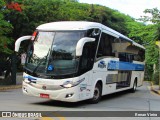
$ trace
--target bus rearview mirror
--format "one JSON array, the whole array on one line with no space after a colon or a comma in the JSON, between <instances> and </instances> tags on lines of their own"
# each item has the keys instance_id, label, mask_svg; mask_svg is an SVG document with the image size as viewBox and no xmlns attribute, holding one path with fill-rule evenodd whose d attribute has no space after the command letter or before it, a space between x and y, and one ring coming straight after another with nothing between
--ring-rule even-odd
<instances>
[{"instance_id":1,"label":"bus rearview mirror","mask_svg":"<svg viewBox=\"0 0 160 120\"><path fill-rule=\"evenodd\" d=\"M22 41L29 40L33 37L31 36L25 36L18 38L15 43L15 52L19 52L20 45Z\"/></svg>"},{"instance_id":2,"label":"bus rearview mirror","mask_svg":"<svg viewBox=\"0 0 160 120\"><path fill-rule=\"evenodd\" d=\"M95 38L83 37L85 38L81 38L78 42L76 48L76 56L81 56L82 54L83 48L85 44L85 43L90 42L94 42L95 40Z\"/></svg>"}]
</instances>

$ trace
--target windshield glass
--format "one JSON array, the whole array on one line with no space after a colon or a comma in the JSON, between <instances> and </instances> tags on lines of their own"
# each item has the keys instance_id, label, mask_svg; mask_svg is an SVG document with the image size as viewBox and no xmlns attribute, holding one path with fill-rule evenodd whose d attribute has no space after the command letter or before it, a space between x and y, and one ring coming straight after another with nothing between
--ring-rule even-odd
<instances>
[{"instance_id":1,"label":"windshield glass","mask_svg":"<svg viewBox=\"0 0 160 120\"><path fill-rule=\"evenodd\" d=\"M27 56L26 66L26 70L27 69L34 73L42 73L56 76L57 75L63 75L72 74L76 72L77 72L78 65L79 61L75 58L76 52L75 54L77 42L83 37L85 32L81 31L70 31L68 32L39 32L35 40L35 41L30 44Z\"/></svg>"},{"instance_id":2,"label":"windshield glass","mask_svg":"<svg viewBox=\"0 0 160 120\"><path fill-rule=\"evenodd\" d=\"M38 72L42 73L46 71L43 70L45 69L47 65L47 61L50 49L51 49L51 47L55 33L56 32L39 32L34 41L33 43L33 40L29 46L28 52L27 55L26 68L33 72Z\"/></svg>"}]
</instances>

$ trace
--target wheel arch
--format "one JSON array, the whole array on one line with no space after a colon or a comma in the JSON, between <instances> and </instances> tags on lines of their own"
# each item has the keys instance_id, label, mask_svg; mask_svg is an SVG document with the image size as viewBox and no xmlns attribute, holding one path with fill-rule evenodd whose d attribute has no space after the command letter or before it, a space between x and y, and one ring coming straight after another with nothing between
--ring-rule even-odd
<instances>
[{"instance_id":1,"label":"wheel arch","mask_svg":"<svg viewBox=\"0 0 160 120\"><path fill-rule=\"evenodd\" d=\"M135 77L134 82L136 82L136 85L138 85L138 77ZM134 84L134 83L133 82L133 84Z\"/></svg>"},{"instance_id":2,"label":"wheel arch","mask_svg":"<svg viewBox=\"0 0 160 120\"><path fill-rule=\"evenodd\" d=\"M89 103L90 103L94 104L99 102L101 98L102 94L103 89L102 91L103 87L103 81L101 80L97 80L94 84L93 89L91 95L92 93L91 98L90 100L89 98ZM94 94L95 90L96 90L100 91L98 92L100 93L98 98L95 99ZM96 88L97 89L95 89L95 88ZM98 88L99 88L100 89L98 89Z\"/></svg>"},{"instance_id":3,"label":"wheel arch","mask_svg":"<svg viewBox=\"0 0 160 120\"><path fill-rule=\"evenodd\" d=\"M96 84L94 85L99 84L100 84L102 90L103 88L103 84L102 80L98 80Z\"/></svg>"},{"instance_id":4,"label":"wheel arch","mask_svg":"<svg viewBox=\"0 0 160 120\"><path fill-rule=\"evenodd\" d=\"M93 90L98 83L101 87L101 92L103 91L103 81L101 79L97 79L95 83L94 84ZM92 94L93 96L93 91ZM101 94L102 94L103 93L101 93Z\"/></svg>"}]
</instances>

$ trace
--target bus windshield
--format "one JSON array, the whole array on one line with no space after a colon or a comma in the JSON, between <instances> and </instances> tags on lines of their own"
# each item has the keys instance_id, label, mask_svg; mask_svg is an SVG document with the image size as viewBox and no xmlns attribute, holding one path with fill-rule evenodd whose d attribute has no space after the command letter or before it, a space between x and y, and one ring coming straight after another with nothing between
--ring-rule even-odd
<instances>
[{"instance_id":1,"label":"bus windshield","mask_svg":"<svg viewBox=\"0 0 160 120\"><path fill-rule=\"evenodd\" d=\"M78 69L78 65L79 61L80 60L76 59L76 47L78 40L79 40L83 37L84 37L85 32L83 31L77 31L71 32L73 31L59 32L38 32L38 34L33 42L30 43L27 54L27 58L25 66L25 68L33 73L53 75L53 76L66 75L76 73Z\"/></svg>"}]
</instances>

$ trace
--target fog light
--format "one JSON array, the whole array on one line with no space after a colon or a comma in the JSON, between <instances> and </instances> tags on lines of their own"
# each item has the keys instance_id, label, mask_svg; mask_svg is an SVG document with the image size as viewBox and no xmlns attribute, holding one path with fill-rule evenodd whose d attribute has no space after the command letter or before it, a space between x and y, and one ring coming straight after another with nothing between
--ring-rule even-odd
<instances>
[{"instance_id":1,"label":"fog light","mask_svg":"<svg viewBox=\"0 0 160 120\"><path fill-rule=\"evenodd\" d=\"M73 93L69 94L67 94L65 98L72 97L73 95Z\"/></svg>"},{"instance_id":2,"label":"fog light","mask_svg":"<svg viewBox=\"0 0 160 120\"><path fill-rule=\"evenodd\" d=\"M28 93L27 89L24 87L23 86L24 91Z\"/></svg>"}]
</instances>

